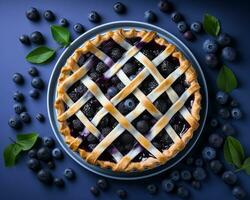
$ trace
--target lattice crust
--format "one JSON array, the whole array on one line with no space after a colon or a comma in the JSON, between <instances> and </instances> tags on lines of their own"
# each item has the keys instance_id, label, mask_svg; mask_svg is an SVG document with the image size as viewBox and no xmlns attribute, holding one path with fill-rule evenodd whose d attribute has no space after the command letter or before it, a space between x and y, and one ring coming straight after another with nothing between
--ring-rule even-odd
<instances>
[{"instance_id":1,"label":"lattice crust","mask_svg":"<svg viewBox=\"0 0 250 200\"><path fill-rule=\"evenodd\" d=\"M82 47L77 49L62 68L58 82L57 97L55 104L56 109L61 132L64 136L66 141L73 150L78 151L81 156L88 162L92 164L101 166L103 168L110 168L115 171L140 171L160 165L165 163L183 149L188 141L192 138L194 132L198 126L201 97L199 90L200 87L197 81L196 72L182 53L177 50L175 46L160 38L153 32L149 32L144 30L138 31L132 29L128 31L122 30L118 30L101 35L97 35L93 40L85 42ZM80 55L90 52L106 64L109 68L104 74L104 78L108 79L116 74L125 87L115 96L109 101L98 86L87 74L91 64L91 58L86 61L80 68L77 64ZM113 60L98 48L99 44L111 38L127 51L122 56L115 64ZM134 147L124 156L111 144L126 130L132 135L139 144ZM157 121L147 134L143 135L130 123L139 116L145 110L149 112ZM170 55L178 59L181 65L166 78L163 77L156 68ZM115 106L132 93L140 102L135 109L124 117ZM97 128L98 122L109 113L118 121L118 125L104 138ZM130 80L121 68L128 60L133 57L138 60L145 68L138 73L134 79ZM167 47L158 56L151 61L143 54L139 50L153 39L157 44ZM91 121L84 115L80 108L93 96L99 101L103 108L99 110ZM151 142L164 128L173 141L173 144L162 152L157 149ZM178 111L190 126L186 132L181 136L178 135L169 123L170 120ZM84 135L75 138L71 136L69 127L66 120L73 115L76 115L79 120L85 125ZM81 81L89 90L78 100L74 102L70 99L66 91L77 81ZM163 93L167 94L172 104L169 110L163 115L154 105L153 102ZM83 137L85 137L89 134L93 134L100 142L91 153L79 147ZM151 92L146 96L138 87L148 75L152 75L159 85ZM179 97L171 86L181 74L185 74L186 80L190 87ZM140 162L134 162L133 159L141 152L142 148L146 149L152 156ZM115 162L109 161L105 161L98 159L103 152L110 146L109 151ZM134 47L124 39L134 37L140 37L141 39ZM190 111L184 105L187 100L192 94L194 98L192 107ZM64 104L69 107L66 111Z\"/></svg>"}]
</instances>

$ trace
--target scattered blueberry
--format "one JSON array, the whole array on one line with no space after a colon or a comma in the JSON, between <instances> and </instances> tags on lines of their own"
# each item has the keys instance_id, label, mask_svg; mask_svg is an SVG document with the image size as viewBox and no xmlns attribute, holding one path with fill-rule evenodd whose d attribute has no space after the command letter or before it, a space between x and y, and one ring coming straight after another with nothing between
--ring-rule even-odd
<instances>
[{"instance_id":1,"label":"scattered blueberry","mask_svg":"<svg viewBox=\"0 0 250 200\"><path fill-rule=\"evenodd\" d=\"M226 123L222 125L222 129L223 133L225 133L227 135L234 135L236 133L234 127L233 128L232 124L228 123Z\"/></svg>"},{"instance_id":2,"label":"scattered blueberry","mask_svg":"<svg viewBox=\"0 0 250 200\"><path fill-rule=\"evenodd\" d=\"M153 23L157 21L157 16L156 15L153 11L149 10L145 12L144 15L145 20L150 23Z\"/></svg>"},{"instance_id":3,"label":"scattered blueberry","mask_svg":"<svg viewBox=\"0 0 250 200\"><path fill-rule=\"evenodd\" d=\"M210 124L211 127L216 128L218 126L219 122L216 118L212 118L214 119L211 119Z\"/></svg>"},{"instance_id":4,"label":"scattered blueberry","mask_svg":"<svg viewBox=\"0 0 250 200\"><path fill-rule=\"evenodd\" d=\"M31 43L32 41L34 44L38 44L39 45L44 43L44 38L41 32L37 31L33 32L32 32L30 36Z\"/></svg>"},{"instance_id":5,"label":"scattered blueberry","mask_svg":"<svg viewBox=\"0 0 250 200\"><path fill-rule=\"evenodd\" d=\"M233 61L235 60L237 55L236 50L232 47L224 47L222 50L222 58L228 61Z\"/></svg>"},{"instance_id":6,"label":"scattered blueberry","mask_svg":"<svg viewBox=\"0 0 250 200\"><path fill-rule=\"evenodd\" d=\"M125 13L126 9L125 5L123 3L119 2L118 2L114 4L113 7L114 11L119 14Z\"/></svg>"},{"instance_id":7,"label":"scattered blueberry","mask_svg":"<svg viewBox=\"0 0 250 200\"><path fill-rule=\"evenodd\" d=\"M39 113L36 115L36 119L41 122L44 122L45 120L45 118L43 114Z\"/></svg>"},{"instance_id":8,"label":"scattered blueberry","mask_svg":"<svg viewBox=\"0 0 250 200\"><path fill-rule=\"evenodd\" d=\"M200 181L201 181L205 180L207 176L206 172L203 168L199 167L197 167L193 172L193 176L195 180Z\"/></svg>"},{"instance_id":9,"label":"scattered blueberry","mask_svg":"<svg viewBox=\"0 0 250 200\"><path fill-rule=\"evenodd\" d=\"M223 118L224 119L228 119L230 117L230 113L228 109L226 108L220 108L218 111L219 116Z\"/></svg>"},{"instance_id":10,"label":"scattered blueberry","mask_svg":"<svg viewBox=\"0 0 250 200\"><path fill-rule=\"evenodd\" d=\"M219 148L223 145L223 141L224 141L223 137L216 133L214 133L210 135L208 140L210 145L215 148Z\"/></svg>"},{"instance_id":11,"label":"scattered blueberry","mask_svg":"<svg viewBox=\"0 0 250 200\"><path fill-rule=\"evenodd\" d=\"M22 126L22 124L20 120L18 119L20 118L14 117L13 117L9 119L8 124L11 128L18 129L20 129Z\"/></svg>"},{"instance_id":12,"label":"scattered blueberry","mask_svg":"<svg viewBox=\"0 0 250 200\"><path fill-rule=\"evenodd\" d=\"M51 148L55 145L54 139L51 137L43 137L42 140L44 146Z\"/></svg>"},{"instance_id":13,"label":"scattered blueberry","mask_svg":"<svg viewBox=\"0 0 250 200\"><path fill-rule=\"evenodd\" d=\"M216 55L211 53L207 54L205 56L205 64L210 67L213 68L217 67L219 63L219 61Z\"/></svg>"},{"instance_id":14,"label":"scattered blueberry","mask_svg":"<svg viewBox=\"0 0 250 200\"><path fill-rule=\"evenodd\" d=\"M55 147L52 151L52 156L56 159L62 159L63 158L63 154L61 150L62 149L56 148Z\"/></svg>"},{"instance_id":15,"label":"scattered blueberry","mask_svg":"<svg viewBox=\"0 0 250 200\"><path fill-rule=\"evenodd\" d=\"M184 21L180 21L179 23L178 21L177 27L180 32L183 33L188 29L188 26L186 22Z\"/></svg>"},{"instance_id":16,"label":"scattered blueberry","mask_svg":"<svg viewBox=\"0 0 250 200\"><path fill-rule=\"evenodd\" d=\"M176 171L172 171L170 174L170 176L171 180L175 181L179 181L180 179L180 174L178 170L174 170Z\"/></svg>"},{"instance_id":17,"label":"scattered blueberry","mask_svg":"<svg viewBox=\"0 0 250 200\"><path fill-rule=\"evenodd\" d=\"M160 2L158 4L159 9L163 12L168 13L172 11L172 7L173 8L171 3L167 0L160 0Z\"/></svg>"},{"instance_id":18,"label":"scattered blueberry","mask_svg":"<svg viewBox=\"0 0 250 200\"><path fill-rule=\"evenodd\" d=\"M48 168L50 169L54 169L55 167L55 163L53 161L49 161L47 164Z\"/></svg>"},{"instance_id":19,"label":"scattered blueberry","mask_svg":"<svg viewBox=\"0 0 250 200\"><path fill-rule=\"evenodd\" d=\"M23 34L23 35L20 36L19 39L20 42L25 45L30 45L30 40L28 35Z\"/></svg>"},{"instance_id":20,"label":"scattered blueberry","mask_svg":"<svg viewBox=\"0 0 250 200\"><path fill-rule=\"evenodd\" d=\"M40 168L40 163L37 159L33 158L32 158L27 161L27 165L30 169L34 171L38 171Z\"/></svg>"},{"instance_id":21,"label":"scattered blueberry","mask_svg":"<svg viewBox=\"0 0 250 200\"><path fill-rule=\"evenodd\" d=\"M64 170L64 175L67 179L71 180L75 178L75 172L70 168L68 168Z\"/></svg>"},{"instance_id":22,"label":"scattered blueberry","mask_svg":"<svg viewBox=\"0 0 250 200\"><path fill-rule=\"evenodd\" d=\"M158 189L156 185L154 184L151 184L147 185L147 191L150 193L148 194L155 195L157 193Z\"/></svg>"},{"instance_id":23,"label":"scattered blueberry","mask_svg":"<svg viewBox=\"0 0 250 200\"><path fill-rule=\"evenodd\" d=\"M31 149L30 151L29 149L28 156L31 158L36 158L37 154L37 150L35 149Z\"/></svg>"},{"instance_id":24,"label":"scattered blueberry","mask_svg":"<svg viewBox=\"0 0 250 200\"><path fill-rule=\"evenodd\" d=\"M66 18L62 18L61 20L60 18L59 24L64 27L68 27L69 23L67 19Z\"/></svg>"},{"instance_id":25,"label":"scattered blueberry","mask_svg":"<svg viewBox=\"0 0 250 200\"><path fill-rule=\"evenodd\" d=\"M30 67L28 71L29 75L32 75L30 76L35 77L39 75L38 69L35 67Z\"/></svg>"},{"instance_id":26,"label":"scattered blueberry","mask_svg":"<svg viewBox=\"0 0 250 200\"><path fill-rule=\"evenodd\" d=\"M229 98L229 95L226 93L222 91L218 91L216 94L216 99L219 104L223 105L227 103Z\"/></svg>"},{"instance_id":27,"label":"scattered blueberry","mask_svg":"<svg viewBox=\"0 0 250 200\"><path fill-rule=\"evenodd\" d=\"M136 129L141 133L146 133L150 128L148 122L145 120L141 120L137 122L136 125Z\"/></svg>"},{"instance_id":28,"label":"scattered blueberry","mask_svg":"<svg viewBox=\"0 0 250 200\"><path fill-rule=\"evenodd\" d=\"M229 185L233 185L237 182L237 178L236 174L231 171L226 171L222 174L222 178L225 183Z\"/></svg>"},{"instance_id":29,"label":"scattered blueberry","mask_svg":"<svg viewBox=\"0 0 250 200\"><path fill-rule=\"evenodd\" d=\"M186 198L189 197L190 193L188 189L186 187L182 186L181 186L177 188L177 195L182 198Z\"/></svg>"},{"instance_id":30,"label":"scattered blueberry","mask_svg":"<svg viewBox=\"0 0 250 200\"><path fill-rule=\"evenodd\" d=\"M31 84L32 86L33 87L37 89L43 89L44 87L44 83L42 79L38 77L34 77L32 80Z\"/></svg>"},{"instance_id":31,"label":"scattered blueberry","mask_svg":"<svg viewBox=\"0 0 250 200\"><path fill-rule=\"evenodd\" d=\"M97 181L97 185L100 189L104 190L107 190L109 185L107 181L104 179L100 179Z\"/></svg>"},{"instance_id":32,"label":"scattered blueberry","mask_svg":"<svg viewBox=\"0 0 250 200\"><path fill-rule=\"evenodd\" d=\"M117 192L117 194L120 199L124 199L127 198L127 194L126 190L122 189L118 189Z\"/></svg>"},{"instance_id":33,"label":"scattered blueberry","mask_svg":"<svg viewBox=\"0 0 250 200\"><path fill-rule=\"evenodd\" d=\"M91 11L88 16L89 21L94 23L98 23L101 19L99 14L95 11Z\"/></svg>"},{"instance_id":34,"label":"scattered blueberry","mask_svg":"<svg viewBox=\"0 0 250 200\"><path fill-rule=\"evenodd\" d=\"M112 86L113 87L109 87L107 91L107 96L110 98L114 97L118 92L118 89L116 87Z\"/></svg>"},{"instance_id":35,"label":"scattered blueberry","mask_svg":"<svg viewBox=\"0 0 250 200\"><path fill-rule=\"evenodd\" d=\"M237 100L233 99L232 99L230 103L231 108L232 107L236 107L240 105L239 104Z\"/></svg>"},{"instance_id":36,"label":"scattered blueberry","mask_svg":"<svg viewBox=\"0 0 250 200\"><path fill-rule=\"evenodd\" d=\"M42 148L38 149L37 154L37 158L40 160L47 162L51 160L51 150L47 147L40 147Z\"/></svg>"},{"instance_id":37,"label":"scattered blueberry","mask_svg":"<svg viewBox=\"0 0 250 200\"><path fill-rule=\"evenodd\" d=\"M181 21L182 17L182 15L178 12L174 12L171 14L171 18L173 22L177 23Z\"/></svg>"},{"instance_id":38,"label":"scattered blueberry","mask_svg":"<svg viewBox=\"0 0 250 200\"><path fill-rule=\"evenodd\" d=\"M193 41L195 38L194 34L189 30L185 32L184 32L183 36L186 40L191 41Z\"/></svg>"},{"instance_id":39,"label":"scattered blueberry","mask_svg":"<svg viewBox=\"0 0 250 200\"><path fill-rule=\"evenodd\" d=\"M182 180L186 181L190 181L192 179L192 175L190 171L188 170L182 170L181 172L181 176Z\"/></svg>"},{"instance_id":40,"label":"scattered blueberry","mask_svg":"<svg viewBox=\"0 0 250 200\"><path fill-rule=\"evenodd\" d=\"M84 28L82 24L78 23L76 23L73 28L75 32L80 34L84 32Z\"/></svg>"},{"instance_id":41,"label":"scattered blueberry","mask_svg":"<svg viewBox=\"0 0 250 200\"><path fill-rule=\"evenodd\" d=\"M27 112L23 112L20 114L20 118L22 122L26 123L30 123L31 122L31 118L29 114Z\"/></svg>"},{"instance_id":42,"label":"scattered blueberry","mask_svg":"<svg viewBox=\"0 0 250 200\"><path fill-rule=\"evenodd\" d=\"M216 156L216 150L214 148L210 147L206 146L208 147L205 147L202 151L202 155L205 160L213 160Z\"/></svg>"},{"instance_id":43,"label":"scattered blueberry","mask_svg":"<svg viewBox=\"0 0 250 200\"><path fill-rule=\"evenodd\" d=\"M26 12L26 16L29 20L34 21L38 21L40 19L40 15L37 9L33 7L29 8Z\"/></svg>"},{"instance_id":44,"label":"scattered blueberry","mask_svg":"<svg viewBox=\"0 0 250 200\"><path fill-rule=\"evenodd\" d=\"M134 109L136 105L133 99L131 98L127 99L124 101L125 110L126 108L128 112L129 110L129 112L133 110Z\"/></svg>"},{"instance_id":45,"label":"scattered blueberry","mask_svg":"<svg viewBox=\"0 0 250 200\"><path fill-rule=\"evenodd\" d=\"M216 41L212 39L206 39L203 44L203 50L207 53L216 53L218 49L218 45Z\"/></svg>"},{"instance_id":46,"label":"scattered blueberry","mask_svg":"<svg viewBox=\"0 0 250 200\"><path fill-rule=\"evenodd\" d=\"M202 30L202 24L199 22L193 22L190 27L191 30L196 33L200 33Z\"/></svg>"},{"instance_id":47,"label":"scattered blueberry","mask_svg":"<svg viewBox=\"0 0 250 200\"><path fill-rule=\"evenodd\" d=\"M99 190L96 186L93 186L90 188L90 192L95 196L99 196L100 195L100 191Z\"/></svg>"},{"instance_id":48,"label":"scattered blueberry","mask_svg":"<svg viewBox=\"0 0 250 200\"><path fill-rule=\"evenodd\" d=\"M38 172L38 173L37 175L39 180L43 183L47 184L51 184L52 180L52 176L50 172L48 170L42 169Z\"/></svg>"},{"instance_id":49,"label":"scattered blueberry","mask_svg":"<svg viewBox=\"0 0 250 200\"><path fill-rule=\"evenodd\" d=\"M198 167L202 167L203 165L203 159L199 158L198 157L195 161L195 165Z\"/></svg>"},{"instance_id":50,"label":"scattered blueberry","mask_svg":"<svg viewBox=\"0 0 250 200\"><path fill-rule=\"evenodd\" d=\"M231 38L228 34L224 33L222 33L218 36L217 40L218 44L222 46L222 47L227 46L231 44Z\"/></svg>"},{"instance_id":51,"label":"scattered blueberry","mask_svg":"<svg viewBox=\"0 0 250 200\"><path fill-rule=\"evenodd\" d=\"M221 161L217 160L212 160L214 161L211 161L209 165L211 170L214 174L218 174L222 171L223 167L223 165Z\"/></svg>"},{"instance_id":52,"label":"scattered blueberry","mask_svg":"<svg viewBox=\"0 0 250 200\"><path fill-rule=\"evenodd\" d=\"M242 118L242 111L238 108L233 108L231 111L232 118L238 120Z\"/></svg>"},{"instance_id":53,"label":"scattered blueberry","mask_svg":"<svg viewBox=\"0 0 250 200\"><path fill-rule=\"evenodd\" d=\"M232 189L232 193L235 198L239 200L245 199L246 195L246 191L241 187L240 186L236 186Z\"/></svg>"},{"instance_id":54,"label":"scattered blueberry","mask_svg":"<svg viewBox=\"0 0 250 200\"><path fill-rule=\"evenodd\" d=\"M35 99L39 98L40 94L38 90L36 89L31 89L29 92L29 96L34 99Z\"/></svg>"},{"instance_id":55,"label":"scattered blueberry","mask_svg":"<svg viewBox=\"0 0 250 200\"><path fill-rule=\"evenodd\" d=\"M14 93L13 98L16 102L23 102L24 101L24 97L23 93L22 93L18 91Z\"/></svg>"},{"instance_id":56,"label":"scattered blueberry","mask_svg":"<svg viewBox=\"0 0 250 200\"><path fill-rule=\"evenodd\" d=\"M201 188L201 182L196 180L193 180L191 184L192 184L192 187L198 190Z\"/></svg>"},{"instance_id":57,"label":"scattered blueberry","mask_svg":"<svg viewBox=\"0 0 250 200\"><path fill-rule=\"evenodd\" d=\"M175 185L173 181L169 179L164 179L162 182L162 187L164 191L168 193L173 191L175 187Z\"/></svg>"},{"instance_id":58,"label":"scattered blueberry","mask_svg":"<svg viewBox=\"0 0 250 200\"><path fill-rule=\"evenodd\" d=\"M25 106L23 104L19 103L15 103L13 107L16 114L19 114L23 112L24 110L25 112Z\"/></svg>"},{"instance_id":59,"label":"scattered blueberry","mask_svg":"<svg viewBox=\"0 0 250 200\"><path fill-rule=\"evenodd\" d=\"M50 10L46 10L43 15L46 20L49 21L54 21L55 20L55 16L53 12Z\"/></svg>"},{"instance_id":60,"label":"scattered blueberry","mask_svg":"<svg viewBox=\"0 0 250 200\"><path fill-rule=\"evenodd\" d=\"M54 178L54 181L53 181L56 186L59 187L64 187L65 183L63 179L61 178Z\"/></svg>"}]
</instances>

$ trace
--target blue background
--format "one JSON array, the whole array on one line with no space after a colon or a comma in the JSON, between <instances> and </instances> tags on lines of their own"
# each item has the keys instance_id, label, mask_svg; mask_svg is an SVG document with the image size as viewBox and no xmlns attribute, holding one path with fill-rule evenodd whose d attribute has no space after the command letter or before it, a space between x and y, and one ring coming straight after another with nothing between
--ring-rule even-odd
<instances>
[{"instance_id":1,"label":"blue background","mask_svg":"<svg viewBox=\"0 0 250 200\"><path fill-rule=\"evenodd\" d=\"M6 1L0 0L0 23L1 27L0 34L1 47L0 60L0 100L1 104L0 115L1 129L0 152L3 152L4 147L10 143L9 137L15 138L17 132L8 127L7 122L10 116L14 115L12 95L15 90L19 90L26 94L25 104L33 118L37 112L41 112L47 115L46 104L46 91L42 91L40 100L35 101L29 98L28 92L31 87L30 83L31 79L27 73L28 69L31 65L25 61L24 57L30 51L31 47L26 47L19 43L18 38L21 34L29 34L36 30L41 31L46 38L46 45L56 48L56 43L51 39L49 23L43 20L37 23L32 23L25 18L25 10L31 6L37 7L42 12L47 9L52 9L58 18L56 22L62 17L68 18L71 24L70 29L74 39L77 35L72 30L72 25L78 22L82 23L87 30L95 26L88 21L87 16L91 10L96 10L102 17L102 23L119 20L133 20L144 21L143 14L145 10L151 9L157 13L159 19L156 24L177 36L191 49L201 64L205 74L209 87L211 101L216 90L215 80L216 80L217 71L206 68L203 62L204 53L201 50L202 43L207 36L203 34L193 43L185 41L181 36L177 29L175 24L171 21L169 15L159 12L157 6L157 1L142 1L128 0L123 2L127 5L127 13L124 15L118 15L113 12L112 6L116 1L87 0L83 1L64 0L64 1L55 0L31 1L33 0L19 1ZM237 129L237 137L242 143L248 155L250 155L250 135L249 131L250 95L250 81L249 76L250 72L249 29L247 22L250 18L249 6L247 1L221 1L208 1L174 1L175 6L184 16L188 23L197 20L201 20L204 13L208 12L218 17L222 24L222 30L227 32L235 38L235 45L239 53L239 58L236 62L228 64L238 77L239 87L231 94L239 101L245 117L241 120L233 123ZM19 160L17 165L9 169L4 167L2 155L0 161L0 200L26 199L95 199L89 192L90 186L95 184L98 176L84 169L79 166L67 156L62 162L57 162L56 168L53 172L54 175L61 176L64 168L71 167L76 171L77 177L75 181L71 182L67 182L65 189L61 190L55 187L48 187L38 182L36 177L26 166L26 161L27 157L24 156ZM146 184L152 182L158 182L165 176L164 174L159 177L152 178L142 181L110 181L111 185L110 190L101 194L100 199L117 199L115 192L117 188L125 188L128 192L129 199L161 199L165 198L178 199L175 195L168 195L161 191L156 197L148 195L145 189ZM192 199L233 199L230 188L223 183L220 178L210 174L209 177L203 185L201 192L192 190ZM43 124L33 120L31 124L26 126L20 131L23 133L34 131L38 132L41 136L47 135L52 136L53 134L48 120ZM39 67L41 76L47 84L56 59L52 63ZM11 80L14 72L19 72L24 74L26 82L24 86L20 87L16 86ZM239 178L241 183L249 193L250 190L250 178L240 171ZM211 105L210 110L211 113L215 111ZM60 55L61 51L59 51L56 58ZM203 134L209 134L208 131Z\"/></svg>"}]
</instances>

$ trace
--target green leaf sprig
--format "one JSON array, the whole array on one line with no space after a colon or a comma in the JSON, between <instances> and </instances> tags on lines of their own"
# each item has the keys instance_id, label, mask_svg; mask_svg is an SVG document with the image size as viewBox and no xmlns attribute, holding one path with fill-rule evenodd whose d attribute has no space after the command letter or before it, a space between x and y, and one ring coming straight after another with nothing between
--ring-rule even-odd
<instances>
[{"instance_id":1,"label":"green leaf sprig","mask_svg":"<svg viewBox=\"0 0 250 200\"><path fill-rule=\"evenodd\" d=\"M205 31L209 34L213 36L217 36L219 34L220 30L220 24L219 20L215 17L209 14L205 14L203 18L203 26Z\"/></svg>"},{"instance_id":2,"label":"green leaf sprig","mask_svg":"<svg viewBox=\"0 0 250 200\"><path fill-rule=\"evenodd\" d=\"M26 56L26 60L31 63L36 64L40 64L45 63L52 60L57 50L56 49L52 49L48 47L44 46L41 46L34 49ZM64 48L68 46L70 44L71 40L70 33L67 28L61 26L53 25L51 27L51 33L53 38L60 46L60 48Z\"/></svg>"},{"instance_id":3,"label":"green leaf sprig","mask_svg":"<svg viewBox=\"0 0 250 200\"><path fill-rule=\"evenodd\" d=\"M224 144L224 157L225 159L228 163L233 165L236 169L236 171L239 171L244 170L249 176L250 174L250 157L246 158L245 155L244 150L241 144L238 140L231 136L228 136Z\"/></svg>"},{"instance_id":4,"label":"green leaf sprig","mask_svg":"<svg viewBox=\"0 0 250 200\"><path fill-rule=\"evenodd\" d=\"M13 143L7 146L4 150L3 157L4 155L4 162L6 167L10 167L14 165L15 165L16 158L17 158L19 154L23 151L26 151L32 148L36 142L38 138L38 134L34 133L30 133L28 134L18 134L16 137L16 141L13 141Z\"/></svg>"}]
</instances>

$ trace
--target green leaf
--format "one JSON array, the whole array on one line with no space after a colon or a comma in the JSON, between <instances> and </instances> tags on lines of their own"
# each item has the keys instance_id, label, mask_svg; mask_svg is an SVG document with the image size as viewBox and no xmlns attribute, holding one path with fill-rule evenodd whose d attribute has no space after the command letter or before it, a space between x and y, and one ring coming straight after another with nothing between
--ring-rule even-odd
<instances>
[{"instance_id":1,"label":"green leaf","mask_svg":"<svg viewBox=\"0 0 250 200\"><path fill-rule=\"evenodd\" d=\"M56 51L45 46L40 46L42 47L38 47L33 50L26 56L26 60L31 63L38 64L39 64L43 63L47 61L53 56L54 56L55 52Z\"/></svg>"},{"instance_id":2,"label":"green leaf","mask_svg":"<svg viewBox=\"0 0 250 200\"><path fill-rule=\"evenodd\" d=\"M15 143L16 144L11 144L6 147L4 151L4 159L5 165L6 167L10 167L14 165L15 163L16 158L19 153L20 153L22 149L21 149L20 145L19 145Z\"/></svg>"},{"instance_id":3,"label":"green leaf","mask_svg":"<svg viewBox=\"0 0 250 200\"><path fill-rule=\"evenodd\" d=\"M241 168L243 160L244 160L245 156L243 148L239 141L231 136L228 136L224 144L224 157L227 162L234 165L239 168Z\"/></svg>"},{"instance_id":4,"label":"green leaf","mask_svg":"<svg viewBox=\"0 0 250 200\"><path fill-rule=\"evenodd\" d=\"M22 150L25 151L31 149L36 142L38 137L38 134L34 133L29 133L31 134L18 134L17 137L17 141L16 139L17 144L19 144Z\"/></svg>"},{"instance_id":5,"label":"green leaf","mask_svg":"<svg viewBox=\"0 0 250 200\"><path fill-rule=\"evenodd\" d=\"M53 37L56 42L64 46L68 46L70 43L70 33L67 29L67 28L60 26L52 25L51 28L51 32Z\"/></svg>"},{"instance_id":6,"label":"green leaf","mask_svg":"<svg viewBox=\"0 0 250 200\"><path fill-rule=\"evenodd\" d=\"M220 24L219 20L215 17L211 15L207 14L205 14L203 18L203 26L205 31L209 34L213 36L217 36L219 34L220 30Z\"/></svg>"},{"instance_id":7,"label":"green leaf","mask_svg":"<svg viewBox=\"0 0 250 200\"><path fill-rule=\"evenodd\" d=\"M245 170L245 171L249 176L250 174L250 157L249 157L246 159L245 160L241 168L241 169Z\"/></svg>"},{"instance_id":8,"label":"green leaf","mask_svg":"<svg viewBox=\"0 0 250 200\"><path fill-rule=\"evenodd\" d=\"M225 92L229 93L236 88L237 88L237 80L232 70L225 65L223 65L219 72L217 79L217 87L221 90Z\"/></svg>"}]
</instances>

